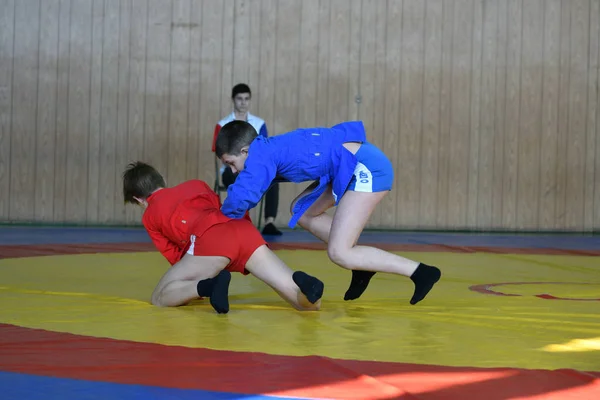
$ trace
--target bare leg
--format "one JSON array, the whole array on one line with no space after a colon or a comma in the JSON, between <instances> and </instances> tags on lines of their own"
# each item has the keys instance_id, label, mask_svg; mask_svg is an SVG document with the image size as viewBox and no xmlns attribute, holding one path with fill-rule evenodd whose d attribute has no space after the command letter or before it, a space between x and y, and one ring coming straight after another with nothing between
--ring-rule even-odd
<instances>
[{"instance_id":1,"label":"bare leg","mask_svg":"<svg viewBox=\"0 0 600 400\"><path fill-rule=\"evenodd\" d=\"M166 272L161 279L154 290L151 300L153 305L164 307L185 305L190 301L199 297L198 290L198 282L206 279L213 278L228 265L229 259L225 257L202 257L186 254L183 258Z\"/></svg>"},{"instance_id":2,"label":"bare leg","mask_svg":"<svg viewBox=\"0 0 600 400\"><path fill-rule=\"evenodd\" d=\"M298 310L305 311L315 311L320 309L321 299L317 300L314 304L307 299L293 279L293 272L282 260L264 244L255 251L246 264L246 268L251 274L271 287L284 299Z\"/></svg>"},{"instance_id":3,"label":"bare leg","mask_svg":"<svg viewBox=\"0 0 600 400\"><path fill-rule=\"evenodd\" d=\"M355 245L368 220L376 206L388 192L380 192L372 193L348 191L341 200L334 216L329 238L328 253L331 260L342 267L352 270L393 273L410 277L415 284L415 292L410 304L415 304L424 298L441 276L439 269L369 246Z\"/></svg>"},{"instance_id":4,"label":"bare leg","mask_svg":"<svg viewBox=\"0 0 600 400\"><path fill-rule=\"evenodd\" d=\"M328 249L328 254L332 261L339 265L352 270L356 269L369 271L393 273L408 276L413 274L419 263L373 247L355 245L367 222L376 206L388 192L371 193L347 191L339 204L333 219Z\"/></svg>"},{"instance_id":5,"label":"bare leg","mask_svg":"<svg viewBox=\"0 0 600 400\"><path fill-rule=\"evenodd\" d=\"M323 193L309 208L301 217L298 222L299 225L310 232L315 236L324 242L328 244L330 231L332 223L332 217L324 213L334 206L335 202L330 185ZM312 191L317 186L313 183L298 196L292 203L292 208L297 199L302 197Z\"/></svg>"},{"instance_id":6,"label":"bare leg","mask_svg":"<svg viewBox=\"0 0 600 400\"><path fill-rule=\"evenodd\" d=\"M324 213L329 209L335 205L335 200L332 193L332 188L330 184L327 189L309 208L302 216L298 222L300 226L309 231L324 242L327 243L329 242L330 231L333 223L333 218ZM317 187L319 182L315 181L304 190L292 203L290 209L290 214L298 199L313 191ZM362 145L360 142L346 142L342 145L353 154L356 154ZM356 239L358 241L358 234Z\"/></svg>"},{"instance_id":7,"label":"bare leg","mask_svg":"<svg viewBox=\"0 0 600 400\"><path fill-rule=\"evenodd\" d=\"M329 237L333 221L332 217L324 213L330 208L334 206L335 202L330 186L308 209L299 220L299 225L310 232L325 243L329 243ZM368 286L375 272L354 269L349 287L344 296L344 300L353 300L359 298ZM295 201L314 189L316 185L313 183L303 192L296 198L292 204L292 208ZM358 235L354 244L355 245L358 239Z\"/></svg>"},{"instance_id":8,"label":"bare leg","mask_svg":"<svg viewBox=\"0 0 600 400\"><path fill-rule=\"evenodd\" d=\"M359 298L369 285L371 279L376 272L385 272L398 274L410 277L415 283L415 293L411 299L411 304L415 304L424 298L441 275L439 269L416 262L373 247L356 245L361 233L376 206L388 192L369 193L349 191L345 193L340 202L333 218L324 213L334 205L334 199L330 187L311 206L299 220L299 225L308 230L328 245L328 254L331 260L344 268L352 270L352 278L349 287L344 296L344 300L353 300ZM314 189L311 184L299 197Z\"/></svg>"}]
</instances>

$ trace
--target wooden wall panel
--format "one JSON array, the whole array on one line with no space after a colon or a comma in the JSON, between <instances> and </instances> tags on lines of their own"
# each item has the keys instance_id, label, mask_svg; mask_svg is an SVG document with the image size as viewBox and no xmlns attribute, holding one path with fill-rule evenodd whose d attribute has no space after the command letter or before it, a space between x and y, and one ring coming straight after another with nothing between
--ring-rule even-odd
<instances>
[{"instance_id":1,"label":"wooden wall panel","mask_svg":"<svg viewBox=\"0 0 600 400\"><path fill-rule=\"evenodd\" d=\"M479 117L478 129L473 133L478 136L478 165L471 167L477 169L477 207L475 212L477 229L490 226L492 222L494 199L493 187L494 181L494 165L496 126L496 104L497 100L496 69L498 59L498 47L499 11L498 2L484 2L482 9L482 35L480 96Z\"/></svg>"},{"instance_id":2,"label":"wooden wall panel","mask_svg":"<svg viewBox=\"0 0 600 400\"><path fill-rule=\"evenodd\" d=\"M219 36L216 38L221 49L220 57L221 65L221 84L220 89L221 109L231 109L230 96L229 97L230 89L234 84L233 77L234 66L236 61L234 58L234 36L236 28L235 21L235 0L225 0L220 2L222 10L221 18L218 20L219 26ZM243 63L243 60L238 60Z\"/></svg>"},{"instance_id":3,"label":"wooden wall panel","mask_svg":"<svg viewBox=\"0 0 600 400\"><path fill-rule=\"evenodd\" d=\"M467 186L467 225L474 227L478 226L477 219L477 213L479 198L479 167L481 131L480 123L481 117L480 113L482 93L482 83L483 27L483 3L474 0L473 5L472 45L470 89L470 106L469 117L470 121L469 132L469 142Z\"/></svg>"},{"instance_id":4,"label":"wooden wall panel","mask_svg":"<svg viewBox=\"0 0 600 400\"><path fill-rule=\"evenodd\" d=\"M107 180L100 178L106 176L105 172L100 170L100 159L105 152L101 145L101 126L110 123L106 115L102 115L102 105L108 103L104 98L113 85L112 82L103 87L103 72L105 68L109 68L109 64L104 64L104 50L103 42L108 41L115 31L104 33L104 22L110 19L104 17L104 11L106 0L92 2L92 19L90 27L92 31L91 48L91 74L89 92L89 111L88 144L87 196L84 200L86 211L85 220L99 221L99 200L100 188ZM89 184L96 181L98 184Z\"/></svg>"},{"instance_id":5,"label":"wooden wall panel","mask_svg":"<svg viewBox=\"0 0 600 400\"><path fill-rule=\"evenodd\" d=\"M590 29L590 0L575 0L570 2L571 8L571 23L569 64L568 68L570 77L569 91L566 95L569 102L566 159L567 167L565 229L573 229L584 224L584 196L586 141L587 103L588 99L587 92L589 77L588 69Z\"/></svg>"},{"instance_id":6,"label":"wooden wall panel","mask_svg":"<svg viewBox=\"0 0 600 400\"><path fill-rule=\"evenodd\" d=\"M422 140L424 72L426 68L424 61L424 34L425 2L417 0L404 0L402 11L400 52L401 56L400 69L400 101L398 105L399 122L397 126L397 136L398 140L396 144L398 162L396 170L397 182L397 206L396 227L401 227L401 221L409 225L418 226L419 215L420 179L420 163Z\"/></svg>"},{"instance_id":7,"label":"wooden wall panel","mask_svg":"<svg viewBox=\"0 0 600 400\"><path fill-rule=\"evenodd\" d=\"M316 112L316 119L313 125L320 126L325 126L327 122L329 87L328 88L329 76L330 48L331 44L329 39L331 32L331 0L319 0L319 6L318 13L310 18L318 17L318 58L317 72L314 78L317 82L317 96L315 104Z\"/></svg>"},{"instance_id":8,"label":"wooden wall panel","mask_svg":"<svg viewBox=\"0 0 600 400\"><path fill-rule=\"evenodd\" d=\"M560 0L545 1L544 10L543 62L542 91L541 95L542 109L542 122L540 132L540 175L538 208L537 212L540 229L554 229L556 224L557 192L557 184L556 177L558 160L559 114L560 79L560 54L561 4Z\"/></svg>"},{"instance_id":9,"label":"wooden wall panel","mask_svg":"<svg viewBox=\"0 0 600 400\"><path fill-rule=\"evenodd\" d=\"M437 203L439 164L438 152L440 140L441 102L442 73L443 19L444 7L443 0L427 1L424 16L424 44L423 54L424 74L422 78L423 90L421 117L422 121L420 136L421 150L417 161L420 165L420 178L416 177L420 186L418 194L419 206L418 220L421 227L432 228L436 227Z\"/></svg>"},{"instance_id":10,"label":"wooden wall panel","mask_svg":"<svg viewBox=\"0 0 600 400\"><path fill-rule=\"evenodd\" d=\"M351 4L350 6L349 25L349 41L348 80L348 94L346 99L348 106L348 114L346 118L349 120L357 120L360 106L356 96L360 93L359 75L361 55L362 19L362 0L350 0Z\"/></svg>"},{"instance_id":11,"label":"wooden wall panel","mask_svg":"<svg viewBox=\"0 0 600 400\"><path fill-rule=\"evenodd\" d=\"M520 99L519 98L520 107L519 134L517 140L517 164L518 168L517 185L516 223L519 229L535 229L539 223L537 210L539 209L540 161L540 142L542 94L543 60L543 46L539 42L539 38L544 38L544 14L539 10L543 10L543 0L523 1L523 25L521 78Z\"/></svg>"},{"instance_id":12,"label":"wooden wall panel","mask_svg":"<svg viewBox=\"0 0 600 400\"><path fill-rule=\"evenodd\" d=\"M523 14L522 0L508 0L508 10L507 45L506 60L507 66L505 88L505 108L503 117L505 121L504 130L501 134L504 140L504 164L502 192L502 228L517 226L517 190L518 168L518 141L520 128L519 123L522 112L520 99L521 89L521 81Z\"/></svg>"},{"instance_id":13,"label":"wooden wall panel","mask_svg":"<svg viewBox=\"0 0 600 400\"><path fill-rule=\"evenodd\" d=\"M595 142L595 151L594 162L590 161L586 163L586 167L593 171L593 188L588 188L588 196L592 197L591 191L594 197L589 200L592 204L593 210L593 217L591 223L586 219L589 224L587 229L597 229L600 224L600 172L600 133L600 39L600 1L593 1L591 8L591 36L590 45L595 47L590 49L590 54L595 54L595 57L590 57L590 70L593 74L594 68L596 71L596 83L589 88L590 92L595 95L596 99L595 104L595 117L593 108L589 109L588 116L590 123L588 126L589 131L589 137L595 137L589 142ZM594 105L594 101L590 101L590 105Z\"/></svg>"},{"instance_id":14,"label":"wooden wall panel","mask_svg":"<svg viewBox=\"0 0 600 400\"><path fill-rule=\"evenodd\" d=\"M128 153L129 125L130 95L131 69L131 43L130 39L132 30L132 0L120 1L119 10L119 38L116 62L118 66L118 72L116 88L117 94L116 106L117 114L117 124L115 136L115 166L113 170L114 190L112 194L113 214L112 220L116 223L123 223L127 221L127 211L130 207L125 208L123 204L121 175L124 168L130 160Z\"/></svg>"},{"instance_id":15,"label":"wooden wall panel","mask_svg":"<svg viewBox=\"0 0 600 400\"><path fill-rule=\"evenodd\" d=\"M491 217L492 219L490 226L498 228L502 227L504 198L503 194L504 170L506 166L505 160L504 143L504 138L507 126L505 117L506 103L506 89L508 65L507 59L508 29L509 24L508 9L508 1L500 1L496 2L497 12L497 27L496 46L497 52L496 63L493 67L496 73L495 110L495 126L493 134L493 141L492 146L494 150L492 201Z\"/></svg>"},{"instance_id":16,"label":"wooden wall panel","mask_svg":"<svg viewBox=\"0 0 600 400\"><path fill-rule=\"evenodd\" d=\"M148 0L148 17L146 51L146 83L144 92L145 100L144 141L144 159L152 162L154 166L162 172L165 178L169 177L169 169L174 168L169 163L169 143L172 135L169 131L169 116L171 95L170 88L170 71L173 66L171 39L173 31L171 27L173 10L171 1ZM169 184L175 184L175 180L170 180Z\"/></svg>"},{"instance_id":17,"label":"wooden wall panel","mask_svg":"<svg viewBox=\"0 0 600 400\"><path fill-rule=\"evenodd\" d=\"M568 167L567 150L568 146L569 100L570 75L569 70L571 51L571 3L563 1L561 3L560 28L560 47L559 76L558 113L558 129L557 152L555 179L555 194L556 202L554 220L554 229L566 229L566 217L568 206L566 202L567 194Z\"/></svg>"},{"instance_id":18,"label":"wooden wall panel","mask_svg":"<svg viewBox=\"0 0 600 400\"><path fill-rule=\"evenodd\" d=\"M599 139L596 134L598 121L596 110L599 102L600 76L599 77L600 65L599 49L600 43L600 2L596 1L591 1L589 11L590 21L588 70L587 91L586 130L586 152L585 167L584 190L584 229L589 230L593 229L595 223L594 219L594 207L600 207L600 204L594 203L595 178L596 172L595 162L596 156L596 149L600 144Z\"/></svg>"},{"instance_id":19,"label":"wooden wall panel","mask_svg":"<svg viewBox=\"0 0 600 400\"><path fill-rule=\"evenodd\" d=\"M190 0L177 0L172 3L172 14L170 45L170 60L169 87L168 124L167 130L169 139L168 144L168 174L166 178L168 182L172 182L185 179L188 161L186 148L191 143L188 143L188 107L192 83L190 75L190 58L191 32L195 31L191 27L191 5Z\"/></svg>"},{"instance_id":20,"label":"wooden wall panel","mask_svg":"<svg viewBox=\"0 0 600 400\"><path fill-rule=\"evenodd\" d=\"M329 35L328 68L326 71L328 94L326 99L327 119L327 123L332 123L329 121L344 121L349 119L348 111L349 85L356 77L349 75L350 54L351 24L351 2L346 0L330 0L329 21Z\"/></svg>"},{"instance_id":21,"label":"wooden wall panel","mask_svg":"<svg viewBox=\"0 0 600 400\"><path fill-rule=\"evenodd\" d=\"M71 30L71 0L60 0L59 13L59 28L57 64L58 65L57 80L56 113L54 172L54 193L53 220L61 222L66 220L67 200L66 193L67 171L67 141L68 123L70 68L69 70L71 46L70 40ZM23 218L16 217L16 221Z\"/></svg>"},{"instance_id":22,"label":"wooden wall panel","mask_svg":"<svg viewBox=\"0 0 600 400\"><path fill-rule=\"evenodd\" d=\"M73 0L71 6L71 17L69 43L70 47L69 55L67 127L66 131L59 134L66 134L67 150L63 156L66 160L66 175L65 210L64 222L79 223L89 221L87 217L88 201L88 186L98 185L97 181L89 181L89 160L97 158L97 154L90 155L90 126L92 122L91 114L92 92L92 67L93 51L92 47L93 35L93 0L85 0L79 1ZM97 147L92 147L92 152L97 153Z\"/></svg>"},{"instance_id":23,"label":"wooden wall panel","mask_svg":"<svg viewBox=\"0 0 600 400\"><path fill-rule=\"evenodd\" d=\"M144 155L146 108L146 82L148 78L147 73L147 47L149 24L149 13L148 0L130 0L128 17L129 37L128 47L130 52L128 78L129 83L128 104L127 157L129 162L140 160L150 161ZM140 208L126 206L126 224L138 224L141 216ZM121 199L119 206L124 207Z\"/></svg>"},{"instance_id":24,"label":"wooden wall panel","mask_svg":"<svg viewBox=\"0 0 600 400\"><path fill-rule=\"evenodd\" d=\"M395 228L397 220L397 200L401 185L399 171L400 164L398 158L401 120L399 115L401 96L401 69L402 55L401 51L402 29L402 16L403 0L393 0L388 2L385 23L385 79L378 88L378 92L384 96L383 120L384 120L382 144L382 148L391 161L395 172L394 185L396 189L390 192L380 203L382 211L380 226L384 228Z\"/></svg>"},{"instance_id":25,"label":"wooden wall panel","mask_svg":"<svg viewBox=\"0 0 600 400\"><path fill-rule=\"evenodd\" d=\"M450 118L449 135L448 192L446 209L447 215L447 223L451 226L467 226L467 209L466 205L468 200L468 163L471 92L472 57L473 11L473 1L469 0L454 1L451 58L450 63L444 66L451 69Z\"/></svg>"},{"instance_id":26,"label":"wooden wall panel","mask_svg":"<svg viewBox=\"0 0 600 400\"><path fill-rule=\"evenodd\" d=\"M319 1L301 1L302 8L300 21L301 25L299 49L297 63L299 64L297 70L298 74L297 105L298 112L297 117L298 126L310 127L316 125L316 112L318 79L316 79L318 72L318 62L320 42L319 39ZM260 93L260 86L257 91Z\"/></svg>"},{"instance_id":27,"label":"wooden wall panel","mask_svg":"<svg viewBox=\"0 0 600 400\"><path fill-rule=\"evenodd\" d=\"M600 0L317 0L223 0L0 0L0 220L15 222L32 221L48 223L139 224L142 210L122 204L121 173L129 161L146 160L160 169L170 185L196 177L213 184L215 173L212 137L216 122L231 111L231 86L246 81L253 90L251 111L265 120L272 136L299 127L331 125L347 120L363 119L369 140L386 152L395 167L395 189L383 200L367 226L371 228L421 229L596 230L600 229L600 100L597 89L600 76ZM279 226L287 223L289 202L307 185L283 184L280 190Z\"/></svg>"},{"instance_id":28,"label":"wooden wall panel","mask_svg":"<svg viewBox=\"0 0 600 400\"><path fill-rule=\"evenodd\" d=\"M185 124L187 128L184 133L186 137L185 146L183 150L186 160L185 164L184 179L193 179L198 176L199 171L213 167L210 163L202 164L200 146L205 144L206 140L202 140L210 133L210 126L200 126L200 115L201 83L202 79L201 74L202 27L202 3L194 1L189 1L189 36L188 55L189 59L187 71L188 82L187 103L181 105L185 113ZM209 183L212 188L212 182Z\"/></svg>"},{"instance_id":29,"label":"wooden wall panel","mask_svg":"<svg viewBox=\"0 0 600 400\"><path fill-rule=\"evenodd\" d=\"M37 126L36 116L38 92L40 19L40 0L25 0L15 2L14 43L12 82L12 105L13 111L11 120L10 161L11 166L10 183L10 203L9 218L18 218L33 219L35 203L35 178L36 158L35 149Z\"/></svg>"},{"instance_id":30,"label":"wooden wall panel","mask_svg":"<svg viewBox=\"0 0 600 400\"><path fill-rule=\"evenodd\" d=\"M215 126L222 116L229 111L230 107L222 109L220 105L222 96L229 98L232 88L221 88L221 77L222 55L223 49L220 38L222 34L223 7L221 2L204 1L200 10L200 41L198 45L200 49L200 64L199 77L196 86L199 93L199 102L198 109L191 111L198 113L198 118L195 122L199 138L198 151L195 155L199 160L195 178L204 178L212 184L215 175L214 158L210 152Z\"/></svg>"},{"instance_id":31,"label":"wooden wall panel","mask_svg":"<svg viewBox=\"0 0 600 400\"><path fill-rule=\"evenodd\" d=\"M442 64L439 73L441 78L440 101L440 114L439 137L437 150L438 164L436 204L435 227L445 226L449 226L448 200L449 186L448 182L450 161L452 157L450 153L450 131L452 120L451 110L452 102L451 97L453 84L453 80L451 64L453 57L453 39L455 2L451 2L443 1L442 38Z\"/></svg>"},{"instance_id":32,"label":"wooden wall panel","mask_svg":"<svg viewBox=\"0 0 600 400\"><path fill-rule=\"evenodd\" d=\"M10 219L10 200L11 160L12 116L13 67L14 63L15 7L15 0L8 1L0 1L0 103L0 214L3 220Z\"/></svg>"},{"instance_id":33,"label":"wooden wall panel","mask_svg":"<svg viewBox=\"0 0 600 400\"><path fill-rule=\"evenodd\" d=\"M37 109L36 119L37 131L35 137L35 155L36 159L35 180L34 219L38 221L53 221L55 167L56 143L56 131L58 59L57 55L59 39L59 28L60 4L59 0L51 0L40 2L40 22L38 88L36 111Z\"/></svg>"}]
</instances>

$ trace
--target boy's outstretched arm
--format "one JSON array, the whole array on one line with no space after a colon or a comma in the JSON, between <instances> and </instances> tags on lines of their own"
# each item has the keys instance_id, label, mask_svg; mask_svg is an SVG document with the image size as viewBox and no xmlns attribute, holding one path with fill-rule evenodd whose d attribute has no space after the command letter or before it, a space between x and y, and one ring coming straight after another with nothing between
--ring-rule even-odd
<instances>
[{"instance_id":1,"label":"boy's outstretched arm","mask_svg":"<svg viewBox=\"0 0 600 400\"><path fill-rule=\"evenodd\" d=\"M263 160L260 157L248 158L244 170L241 171L233 184L229 186L226 197L221 208L222 213L231 218L243 218L245 214L248 210L253 208L258 204L265 193L269 188L277 173L277 169L274 163L270 160Z\"/></svg>"}]
</instances>

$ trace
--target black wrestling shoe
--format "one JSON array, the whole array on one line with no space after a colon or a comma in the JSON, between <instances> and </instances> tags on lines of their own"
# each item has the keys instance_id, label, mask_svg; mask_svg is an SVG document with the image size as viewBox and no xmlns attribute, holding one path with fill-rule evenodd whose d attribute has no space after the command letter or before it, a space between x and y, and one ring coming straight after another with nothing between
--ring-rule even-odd
<instances>
[{"instance_id":1,"label":"black wrestling shoe","mask_svg":"<svg viewBox=\"0 0 600 400\"><path fill-rule=\"evenodd\" d=\"M282 232L272 223L268 223L263 227L262 234L265 235L269 235L278 236L282 235Z\"/></svg>"}]
</instances>

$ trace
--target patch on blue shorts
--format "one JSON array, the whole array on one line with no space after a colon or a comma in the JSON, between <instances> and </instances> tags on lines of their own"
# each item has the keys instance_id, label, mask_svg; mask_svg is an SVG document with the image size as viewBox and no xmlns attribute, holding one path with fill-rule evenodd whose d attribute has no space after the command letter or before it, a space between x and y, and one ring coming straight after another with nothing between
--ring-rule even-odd
<instances>
[{"instance_id":1,"label":"patch on blue shorts","mask_svg":"<svg viewBox=\"0 0 600 400\"><path fill-rule=\"evenodd\" d=\"M378 192L391 190L394 180L394 173L392 165L390 161L382 151L371 143L365 142L361 146L356 154L358 162L354 172L354 175L347 189L359 192Z\"/></svg>"}]
</instances>

